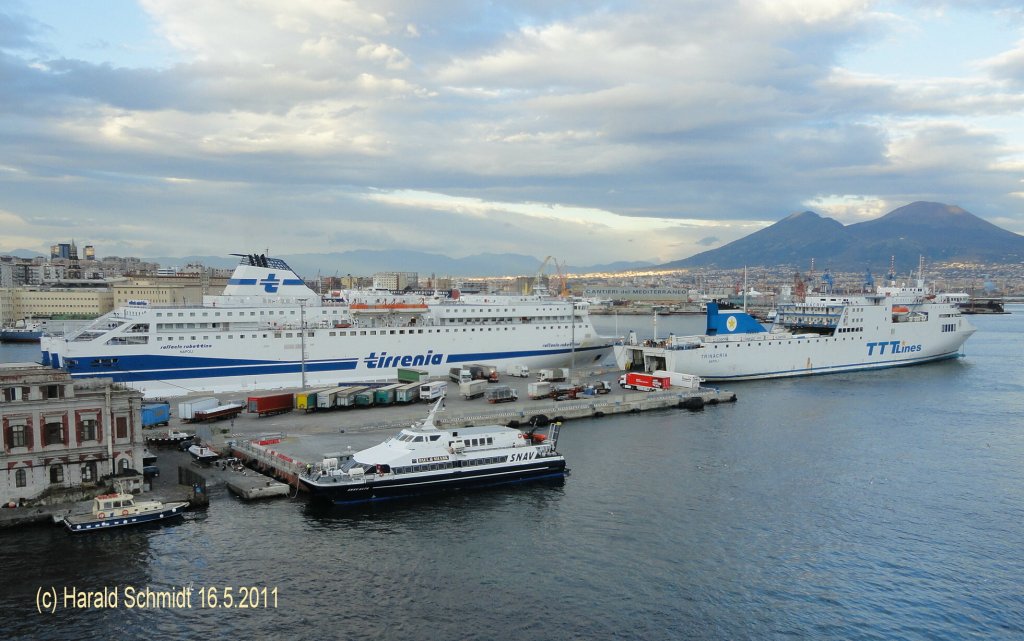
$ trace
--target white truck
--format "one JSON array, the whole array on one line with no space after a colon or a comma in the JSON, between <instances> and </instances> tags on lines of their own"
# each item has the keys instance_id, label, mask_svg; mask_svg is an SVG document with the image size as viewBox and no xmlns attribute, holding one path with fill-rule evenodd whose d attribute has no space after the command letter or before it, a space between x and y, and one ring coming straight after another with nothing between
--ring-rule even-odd
<instances>
[{"instance_id":1,"label":"white truck","mask_svg":"<svg viewBox=\"0 0 1024 641\"><path fill-rule=\"evenodd\" d=\"M552 383L545 381L541 381L537 382L532 382L528 384L528 394L529 398L535 400L550 397L552 389Z\"/></svg>"},{"instance_id":2,"label":"white truck","mask_svg":"<svg viewBox=\"0 0 1024 641\"><path fill-rule=\"evenodd\" d=\"M668 377L673 388L694 389L698 389L702 380L699 376L662 370L657 370L651 373L656 377Z\"/></svg>"},{"instance_id":3,"label":"white truck","mask_svg":"<svg viewBox=\"0 0 1024 641\"><path fill-rule=\"evenodd\" d=\"M508 365L506 369L506 375L511 376L524 378L529 377L530 371L528 366L519 364Z\"/></svg>"},{"instance_id":4,"label":"white truck","mask_svg":"<svg viewBox=\"0 0 1024 641\"><path fill-rule=\"evenodd\" d=\"M447 389L447 382L443 381L434 381L420 385L419 399L428 402L429 402L446 397Z\"/></svg>"},{"instance_id":5,"label":"white truck","mask_svg":"<svg viewBox=\"0 0 1024 641\"><path fill-rule=\"evenodd\" d=\"M569 375L569 370L566 368L550 368L548 369L542 369L538 371L538 381L561 382L567 379Z\"/></svg>"},{"instance_id":6,"label":"white truck","mask_svg":"<svg viewBox=\"0 0 1024 641\"><path fill-rule=\"evenodd\" d=\"M463 397L467 399L477 398L484 395L487 390L487 380L474 380L471 381L460 383L460 392Z\"/></svg>"}]
</instances>

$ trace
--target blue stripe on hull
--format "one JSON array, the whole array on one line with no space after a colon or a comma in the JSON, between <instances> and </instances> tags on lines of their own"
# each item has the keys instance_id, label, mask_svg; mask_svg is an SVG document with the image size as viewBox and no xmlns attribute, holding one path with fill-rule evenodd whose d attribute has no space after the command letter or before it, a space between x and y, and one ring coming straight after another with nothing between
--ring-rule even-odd
<instances>
[{"instance_id":1,"label":"blue stripe on hull","mask_svg":"<svg viewBox=\"0 0 1024 641\"><path fill-rule=\"evenodd\" d=\"M79 365L68 369L73 378L96 377L109 377L120 383L190 379L214 379L228 377L255 377L274 374L299 374L304 367L301 361L282 362L278 361L176 356L128 355L98 357L88 356L74 357ZM539 356L568 355L573 351L569 348L462 354L448 355L447 362L469 362L499 360ZM305 369L308 373L343 372L355 370L360 363L357 357L341 359L305 361ZM118 364L108 367L92 366L91 361L100 358L108 359L116 358ZM581 353L608 349L609 345L578 348L575 353Z\"/></svg>"},{"instance_id":2,"label":"blue stripe on hull","mask_svg":"<svg viewBox=\"0 0 1024 641\"><path fill-rule=\"evenodd\" d=\"M65 521L66 528L72 532L80 532L100 530L162 521L183 516L184 512L183 508L178 508L172 511L167 511L146 515L136 515L112 518L107 519L100 521L73 524Z\"/></svg>"},{"instance_id":3,"label":"blue stripe on hull","mask_svg":"<svg viewBox=\"0 0 1024 641\"><path fill-rule=\"evenodd\" d=\"M869 363L848 364L797 370L784 370L754 374L722 376L708 375L703 377L707 381L748 380L818 375L885 369L910 366L958 358L964 355L958 351L932 357L903 361L892 361L877 363Z\"/></svg>"}]
</instances>

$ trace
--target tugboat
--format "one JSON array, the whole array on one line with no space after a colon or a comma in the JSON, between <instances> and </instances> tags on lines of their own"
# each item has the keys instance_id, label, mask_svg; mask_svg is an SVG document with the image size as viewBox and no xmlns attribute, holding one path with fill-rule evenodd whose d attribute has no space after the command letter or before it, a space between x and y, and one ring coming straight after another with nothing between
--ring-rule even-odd
<instances>
[{"instance_id":1,"label":"tugboat","mask_svg":"<svg viewBox=\"0 0 1024 641\"><path fill-rule=\"evenodd\" d=\"M174 502L165 504L158 501L137 501L131 493L117 492L95 497L90 514L70 515L63 519L63 523L69 531L74 533L134 525L163 520L182 516L189 502Z\"/></svg>"},{"instance_id":2,"label":"tugboat","mask_svg":"<svg viewBox=\"0 0 1024 641\"><path fill-rule=\"evenodd\" d=\"M406 428L382 443L356 453L340 464L338 457L325 458L320 465L310 468L298 478L315 500L326 501L343 506L410 497L467 488L497 485L565 476L566 460L556 450L560 423L553 423L548 435L497 425L441 429L434 424L434 416L442 404L439 399L422 423Z\"/></svg>"}]
</instances>

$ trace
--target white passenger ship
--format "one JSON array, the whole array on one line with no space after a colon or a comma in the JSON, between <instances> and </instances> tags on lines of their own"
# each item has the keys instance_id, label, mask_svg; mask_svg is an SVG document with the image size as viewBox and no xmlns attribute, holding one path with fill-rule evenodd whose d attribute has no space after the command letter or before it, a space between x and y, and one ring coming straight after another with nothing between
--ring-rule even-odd
<instances>
[{"instance_id":1,"label":"white passenger ship","mask_svg":"<svg viewBox=\"0 0 1024 641\"><path fill-rule=\"evenodd\" d=\"M453 364L481 362L502 367L518 363L533 369L597 364L610 353L614 338L599 336L591 324L587 304L533 296L478 295L461 297L427 297L394 295L387 292L349 292L338 300L324 301L281 260L260 255L244 255L221 296L205 296L203 306L157 307L141 301L108 313L80 331L61 337L43 336L41 343L43 364L66 368L72 377L105 376L144 391L147 396L176 396L198 391L225 392L388 379L396 376L399 366L426 370L432 375L446 374Z\"/></svg>"},{"instance_id":2,"label":"white passenger ship","mask_svg":"<svg viewBox=\"0 0 1024 641\"><path fill-rule=\"evenodd\" d=\"M962 356L962 346L975 330L952 300L933 297L920 279L915 286L878 287L875 294L849 296L828 294L808 296L804 301L779 305L772 329L768 330L750 316L740 311L720 311L715 303L708 303L706 335L672 336L665 341L638 343L633 335L615 348L616 360L620 368L645 371L664 370L697 375L709 381L779 378L906 366Z\"/></svg>"},{"instance_id":3,"label":"white passenger ship","mask_svg":"<svg viewBox=\"0 0 1024 641\"><path fill-rule=\"evenodd\" d=\"M341 460L337 457L328 458L298 478L315 500L322 500L343 506L384 500L405 498L460 489L490 486L563 477L566 472L566 460L556 449L560 424L552 424L550 436L498 425L440 429L433 422L442 401L438 401L422 423L405 429L383 442Z\"/></svg>"}]
</instances>

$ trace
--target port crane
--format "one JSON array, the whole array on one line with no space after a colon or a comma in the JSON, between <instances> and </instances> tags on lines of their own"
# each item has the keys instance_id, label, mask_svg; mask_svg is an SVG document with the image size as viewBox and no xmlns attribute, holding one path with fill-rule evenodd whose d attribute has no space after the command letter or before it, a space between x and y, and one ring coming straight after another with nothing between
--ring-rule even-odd
<instances>
[{"instance_id":1,"label":"port crane","mask_svg":"<svg viewBox=\"0 0 1024 641\"><path fill-rule=\"evenodd\" d=\"M558 296L564 298L568 297L569 293L567 282L567 276L565 272L565 263L560 265L557 259L550 255L545 258L537 272L535 278L535 290L540 287L541 278L544 276L544 271L550 261L555 267L558 289Z\"/></svg>"}]
</instances>

